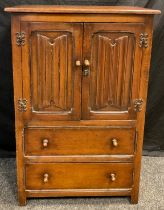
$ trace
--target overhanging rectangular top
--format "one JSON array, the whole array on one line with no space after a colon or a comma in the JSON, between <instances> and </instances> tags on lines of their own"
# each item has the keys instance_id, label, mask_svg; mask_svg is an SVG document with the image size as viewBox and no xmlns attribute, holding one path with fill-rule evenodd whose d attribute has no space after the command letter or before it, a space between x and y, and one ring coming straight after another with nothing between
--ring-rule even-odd
<instances>
[{"instance_id":1,"label":"overhanging rectangular top","mask_svg":"<svg viewBox=\"0 0 164 210\"><path fill-rule=\"evenodd\" d=\"M77 6L73 5L74 6L66 5L21 5L19 6L9 7L5 8L6 13L7 12L16 13L96 13L121 14L159 14L161 13L160 10L156 10L145 8L138 7L120 6L80 6L82 5Z\"/></svg>"}]
</instances>

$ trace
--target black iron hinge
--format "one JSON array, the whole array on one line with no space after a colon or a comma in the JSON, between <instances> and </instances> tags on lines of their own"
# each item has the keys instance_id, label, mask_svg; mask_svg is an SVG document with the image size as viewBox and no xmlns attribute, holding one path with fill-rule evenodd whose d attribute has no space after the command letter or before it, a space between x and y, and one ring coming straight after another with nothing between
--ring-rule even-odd
<instances>
[{"instance_id":1,"label":"black iron hinge","mask_svg":"<svg viewBox=\"0 0 164 210\"><path fill-rule=\"evenodd\" d=\"M17 46L23 46L25 43L25 33L23 32L17 32L16 35L16 42Z\"/></svg>"},{"instance_id":2,"label":"black iron hinge","mask_svg":"<svg viewBox=\"0 0 164 210\"><path fill-rule=\"evenodd\" d=\"M27 101L24 97L24 99L18 99L18 110L21 112L26 112L27 110Z\"/></svg>"},{"instance_id":3,"label":"black iron hinge","mask_svg":"<svg viewBox=\"0 0 164 210\"><path fill-rule=\"evenodd\" d=\"M143 47L147 48L148 46L148 33L141 33L140 36L139 47Z\"/></svg>"},{"instance_id":4,"label":"black iron hinge","mask_svg":"<svg viewBox=\"0 0 164 210\"><path fill-rule=\"evenodd\" d=\"M144 102L142 98L138 98L140 99L135 99L134 102L134 110L135 112L139 112L142 111L143 102Z\"/></svg>"}]
</instances>

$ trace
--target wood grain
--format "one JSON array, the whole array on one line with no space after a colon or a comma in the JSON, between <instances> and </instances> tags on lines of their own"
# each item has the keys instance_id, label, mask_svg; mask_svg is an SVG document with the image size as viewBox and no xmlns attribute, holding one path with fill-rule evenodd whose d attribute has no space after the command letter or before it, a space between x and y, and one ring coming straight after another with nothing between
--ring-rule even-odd
<instances>
[{"instance_id":1,"label":"wood grain","mask_svg":"<svg viewBox=\"0 0 164 210\"><path fill-rule=\"evenodd\" d=\"M133 128L129 129L122 128L118 129L113 128L109 129L104 128L98 128L79 128L74 129L72 128L62 129L58 128L50 129L25 129L25 154L30 156L31 155L47 156L52 155L50 156L65 155L101 155L124 154L134 154L135 131ZM45 148L43 145L44 138L48 140L47 146ZM115 139L119 145L114 146L112 140Z\"/></svg>"},{"instance_id":2,"label":"wood grain","mask_svg":"<svg viewBox=\"0 0 164 210\"><path fill-rule=\"evenodd\" d=\"M131 188L124 188L120 189L114 188L116 189L68 189L46 190L26 190L26 196L30 198L31 197L70 197L75 196L73 197L81 196L85 197L90 196L126 196L130 196L131 194Z\"/></svg>"},{"instance_id":3,"label":"wood grain","mask_svg":"<svg viewBox=\"0 0 164 210\"><path fill-rule=\"evenodd\" d=\"M147 17L145 21L146 21L146 25L145 32L147 32L149 35L149 47L143 49L142 66L140 78L140 82L139 97L143 99L144 101L142 112L139 112L137 116L137 124L136 128L138 132L136 153L134 162L135 166L134 171L134 185L131 196L131 202L135 204L138 203L139 187L140 179L141 161L142 155L142 151L144 132L145 115L146 107L147 93L148 83L148 79L150 63L151 53L152 43L153 23L153 17Z\"/></svg>"},{"instance_id":4,"label":"wood grain","mask_svg":"<svg viewBox=\"0 0 164 210\"><path fill-rule=\"evenodd\" d=\"M82 41L81 32L82 28L82 24L56 23L57 24L51 23L47 24L40 22L36 23L36 22L31 23L23 22L21 27L27 34L26 36L29 41L27 41L25 46L22 47L22 61L24 80L24 97L32 104L28 103L28 111L24 115L24 120L35 119L42 119L63 120L80 119L81 94L80 89L81 89L80 82L80 71L81 67L76 67L75 63L77 59L82 60L82 52L78 49L81 49ZM31 63L31 66L28 64Z\"/></svg>"},{"instance_id":5,"label":"wood grain","mask_svg":"<svg viewBox=\"0 0 164 210\"><path fill-rule=\"evenodd\" d=\"M120 163L116 164L108 163L90 163L86 164L80 163L53 163L51 164L29 164L25 166L26 176L26 189L30 190L31 189L35 190L50 189L92 189L125 188L131 187L132 183L132 177L133 165L129 163L120 164ZM44 183L43 179L46 172L49 176L49 179L47 183ZM116 177L116 181L112 181L110 175L112 173L114 173Z\"/></svg>"},{"instance_id":6,"label":"wood grain","mask_svg":"<svg viewBox=\"0 0 164 210\"><path fill-rule=\"evenodd\" d=\"M32 34L32 68L32 90L33 110L36 111L71 111L71 107L72 101L69 100L72 98L72 68L69 68L71 62L72 65L72 37L71 33L67 32L63 33L64 32L37 32Z\"/></svg>"},{"instance_id":7,"label":"wood grain","mask_svg":"<svg viewBox=\"0 0 164 210\"><path fill-rule=\"evenodd\" d=\"M112 13L135 14L160 14L160 12L159 10L155 10L144 8L139 7L115 6L88 6L81 6L72 5L74 6L62 5L22 5L18 6L5 8L6 13L7 12L11 12L36 13L110 13L108 14Z\"/></svg>"},{"instance_id":8,"label":"wood grain","mask_svg":"<svg viewBox=\"0 0 164 210\"><path fill-rule=\"evenodd\" d=\"M115 32L111 33L107 32L99 32L93 34L93 42L91 52L91 59L92 67L91 65L92 70L91 75L91 109L97 111L127 111L130 105L131 101L131 96L132 76L134 49L135 40L133 34Z\"/></svg>"},{"instance_id":9,"label":"wood grain","mask_svg":"<svg viewBox=\"0 0 164 210\"><path fill-rule=\"evenodd\" d=\"M15 126L16 146L16 152L17 176L18 196L19 204L22 205L26 205L25 185L24 184L24 168L23 149L22 145L23 139L23 129L24 127L23 122L22 115L18 110L17 105L18 107L18 99L23 97L22 93L23 91L22 75L21 62L21 49L19 48L15 45L16 39L15 40L16 36L12 37L12 51L13 57L12 55L13 67L13 78L15 82L18 85L14 85L14 97L15 117ZM16 34L16 32L20 31L20 16L14 16L12 19L12 23L11 32L12 34Z\"/></svg>"},{"instance_id":10,"label":"wood grain","mask_svg":"<svg viewBox=\"0 0 164 210\"><path fill-rule=\"evenodd\" d=\"M97 163L109 162L112 163L125 163L130 162L130 163L134 161L134 154L130 155L121 154L115 155L117 154L111 155L112 154L106 155L95 155L91 154L93 155L68 155L44 156L38 155L40 156L29 155L31 156L25 155L24 158L24 162L27 163L59 163L71 163L75 162L84 163L92 163L90 162Z\"/></svg>"},{"instance_id":11,"label":"wood grain","mask_svg":"<svg viewBox=\"0 0 164 210\"><path fill-rule=\"evenodd\" d=\"M141 31L144 30L144 24L134 23L125 24L113 23L106 23L102 24L98 23L86 23L84 26L84 58L87 58L91 64L89 68L90 72L89 76L83 77L82 84L82 96L83 100L82 109L82 116L84 120L88 119L99 120L105 119L112 120L121 120L136 119L136 114L133 108L133 101L139 96L139 87L138 80L141 69L141 64L140 59L142 55L142 48L139 48L138 43L139 42L138 37Z\"/></svg>"},{"instance_id":12,"label":"wood grain","mask_svg":"<svg viewBox=\"0 0 164 210\"><path fill-rule=\"evenodd\" d=\"M133 7L57 6L22 6L6 8L5 11L14 13L12 17L12 39L14 91L16 137L18 198L20 205L26 205L26 197L50 197L73 196L131 196L131 203L138 203L138 197L140 173L147 91L149 66L152 40L152 31L153 15L161 11ZM16 32L23 32L25 36L25 43L21 47L16 44ZM18 108L18 99L27 99L27 111L21 112ZM140 34L148 33L148 46L140 46ZM135 99L143 99L143 104L139 113L135 111L134 106ZM89 66L85 64L84 60L88 60ZM88 71L88 75L84 75L84 71Z\"/></svg>"}]
</instances>

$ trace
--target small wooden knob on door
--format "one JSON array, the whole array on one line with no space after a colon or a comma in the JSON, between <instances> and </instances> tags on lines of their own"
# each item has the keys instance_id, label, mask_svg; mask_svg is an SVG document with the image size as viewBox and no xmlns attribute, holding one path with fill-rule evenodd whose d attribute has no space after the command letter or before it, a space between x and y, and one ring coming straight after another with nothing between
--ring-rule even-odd
<instances>
[{"instance_id":1,"label":"small wooden knob on door","mask_svg":"<svg viewBox=\"0 0 164 210\"><path fill-rule=\"evenodd\" d=\"M84 61L84 65L88 67L89 65L90 67L90 63L89 60L85 59Z\"/></svg>"},{"instance_id":2,"label":"small wooden knob on door","mask_svg":"<svg viewBox=\"0 0 164 210\"><path fill-rule=\"evenodd\" d=\"M88 76L90 71L89 68L84 68L83 72L83 76ZM90 65L90 64L89 60L85 59L84 61L84 65L85 67L89 67Z\"/></svg>"},{"instance_id":3,"label":"small wooden knob on door","mask_svg":"<svg viewBox=\"0 0 164 210\"><path fill-rule=\"evenodd\" d=\"M46 172L43 176L43 182L46 183L49 181L49 176Z\"/></svg>"},{"instance_id":4,"label":"small wooden knob on door","mask_svg":"<svg viewBox=\"0 0 164 210\"><path fill-rule=\"evenodd\" d=\"M77 67L81 66L81 64L80 60L76 60L75 64L76 62L76 66L79 66Z\"/></svg>"}]
</instances>

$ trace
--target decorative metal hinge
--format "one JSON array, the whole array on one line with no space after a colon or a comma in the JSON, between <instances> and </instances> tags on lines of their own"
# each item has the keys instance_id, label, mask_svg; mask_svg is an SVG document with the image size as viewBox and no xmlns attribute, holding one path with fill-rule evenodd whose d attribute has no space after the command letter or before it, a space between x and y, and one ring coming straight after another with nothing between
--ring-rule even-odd
<instances>
[{"instance_id":1,"label":"decorative metal hinge","mask_svg":"<svg viewBox=\"0 0 164 210\"><path fill-rule=\"evenodd\" d=\"M27 100L25 99L18 99L18 110L21 112L26 112L27 110Z\"/></svg>"},{"instance_id":2,"label":"decorative metal hinge","mask_svg":"<svg viewBox=\"0 0 164 210\"><path fill-rule=\"evenodd\" d=\"M134 102L134 111L139 112L142 110L143 100L144 99L136 99Z\"/></svg>"},{"instance_id":3,"label":"decorative metal hinge","mask_svg":"<svg viewBox=\"0 0 164 210\"><path fill-rule=\"evenodd\" d=\"M16 35L16 44L19 46L23 46L25 43L25 33L23 32L17 32Z\"/></svg>"},{"instance_id":4,"label":"decorative metal hinge","mask_svg":"<svg viewBox=\"0 0 164 210\"><path fill-rule=\"evenodd\" d=\"M147 48L148 46L148 34L146 33L142 33L141 32L140 37L139 47L143 47Z\"/></svg>"}]
</instances>

